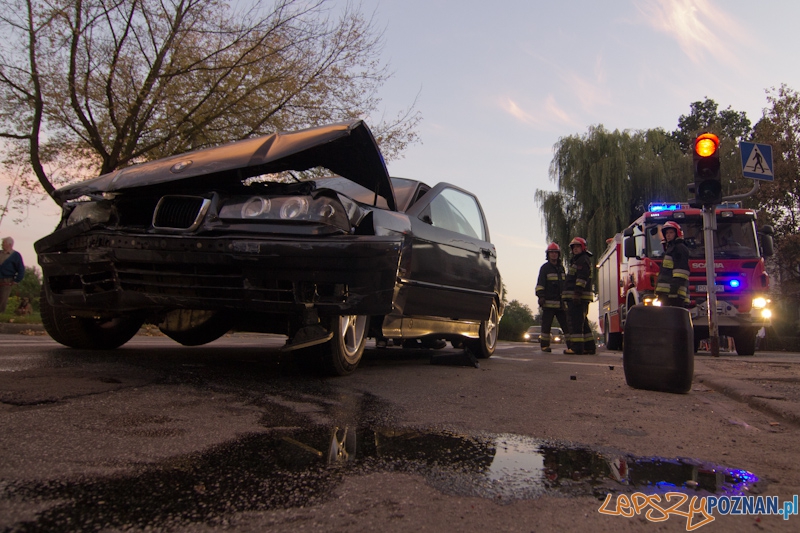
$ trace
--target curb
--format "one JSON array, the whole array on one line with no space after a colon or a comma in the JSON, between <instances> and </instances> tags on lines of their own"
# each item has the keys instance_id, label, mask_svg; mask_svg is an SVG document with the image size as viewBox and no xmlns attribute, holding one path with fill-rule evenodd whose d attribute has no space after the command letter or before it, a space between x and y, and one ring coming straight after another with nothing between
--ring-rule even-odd
<instances>
[{"instance_id":1,"label":"curb","mask_svg":"<svg viewBox=\"0 0 800 533\"><path fill-rule=\"evenodd\" d=\"M6 323L0 323L0 334L19 334L25 331L44 332L44 328L42 324L28 324Z\"/></svg>"},{"instance_id":2,"label":"curb","mask_svg":"<svg viewBox=\"0 0 800 533\"><path fill-rule=\"evenodd\" d=\"M787 402L786 397L780 394L770 393L762 388L738 379L725 378L704 374L695 374L694 380L730 398L746 404L755 409L785 420L800 426L800 406L792 402Z\"/></svg>"}]
</instances>

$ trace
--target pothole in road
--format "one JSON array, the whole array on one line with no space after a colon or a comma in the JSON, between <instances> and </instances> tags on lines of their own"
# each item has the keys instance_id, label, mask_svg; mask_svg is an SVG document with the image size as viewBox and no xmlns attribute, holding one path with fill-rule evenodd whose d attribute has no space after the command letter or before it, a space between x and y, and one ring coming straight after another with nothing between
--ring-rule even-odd
<instances>
[{"instance_id":1,"label":"pothole in road","mask_svg":"<svg viewBox=\"0 0 800 533\"><path fill-rule=\"evenodd\" d=\"M608 493L671 492L733 495L759 491L759 479L750 472L684 458L639 457L611 450L551 442L513 434L477 435L395 428L362 428L317 426L311 429L292 430L283 429L261 434L253 434L201 453L179 457L131 476L3 487L3 499L21 499L51 506L30 522L16 525L22 531L92 530L138 527L171 527L188 523L218 524L233 513L315 505L329 498L344 477L377 472L400 472L418 474L444 493L483 497L502 502L533 498L546 494L604 498Z\"/></svg>"}]
</instances>

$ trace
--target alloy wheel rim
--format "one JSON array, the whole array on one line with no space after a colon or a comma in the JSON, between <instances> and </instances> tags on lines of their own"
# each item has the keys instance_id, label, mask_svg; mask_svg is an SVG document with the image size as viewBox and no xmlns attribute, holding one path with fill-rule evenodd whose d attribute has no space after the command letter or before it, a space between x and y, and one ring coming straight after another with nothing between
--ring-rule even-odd
<instances>
[{"instance_id":1,"label":"alloy wheel rim","mask_svg":"<svg viewBox=\"0 0 800 533\"><path fill-rule=\"evenodd\" d=\"M497 340L498 329L497 326L498 321L497 316L497 310L495 305L492 306L490 317L486 324L486 341L487 347L492 348L495 344Z\"/></svg>"},{"instance_id":2,"label":"alloy wheel rim","mask_svg":"<svg viewBox=\"0 0 800 533\"><path fill-rule=\"evenodd\" d=\"M355 357L363 341L366 331L366 323L367 317L364 315L339 316L340 334L346 358L350 359Z\"/></svg>"}]
</instances>

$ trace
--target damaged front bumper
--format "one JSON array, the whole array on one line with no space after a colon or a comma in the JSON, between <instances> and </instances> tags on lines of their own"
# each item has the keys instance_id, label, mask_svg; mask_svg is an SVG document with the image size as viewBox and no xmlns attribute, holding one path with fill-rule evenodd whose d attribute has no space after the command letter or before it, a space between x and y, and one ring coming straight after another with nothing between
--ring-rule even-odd
<instances>
[{"instance_id":1,"label":"damaged front bumper","mask_svg":"<svg viewBox=\"0 0 800 533\"><path fill-rule=\"evenodd\" d=\"M122 313L137 311L157 313L175 309L231 310L240 313L296 314L312 305L323 315L377 315L392 312L403 245L403 235L376 236L348 235L285 238L278 236L181 236L121 233L73 226L58 231L35 244L50 304L77 312L84 311L97 314Z\"/></svg>"}]
</instances>

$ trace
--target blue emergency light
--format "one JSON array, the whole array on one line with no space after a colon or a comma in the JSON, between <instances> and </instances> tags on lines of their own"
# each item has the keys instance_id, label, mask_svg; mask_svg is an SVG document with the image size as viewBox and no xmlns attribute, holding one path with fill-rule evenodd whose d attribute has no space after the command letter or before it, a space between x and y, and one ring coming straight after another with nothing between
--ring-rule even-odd
<instances>
[{"instance_id":1,"label":"blue emergency light","mask_svg":"<svg viewBox=\"0 0 800 533\"><path fill-rule=\"evenodd\" d=\"M734 288L738 288L740 285L740 281L734 279L729 282L730 287Z\"/></svg>"},{"instance_id":2,"label":"blue emergency light","mask_svg":"<svg viewBox=\"0 0 800 533\"><path fill-rule=\"evenodd\" d=\"M684 207L679 203L651 203L649 206L649 212L655 212L674 211L682 209Z\"/></svg>"}]
</instances>

